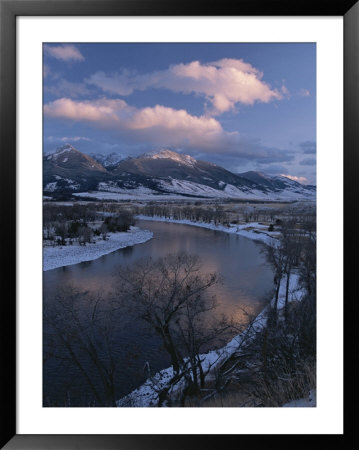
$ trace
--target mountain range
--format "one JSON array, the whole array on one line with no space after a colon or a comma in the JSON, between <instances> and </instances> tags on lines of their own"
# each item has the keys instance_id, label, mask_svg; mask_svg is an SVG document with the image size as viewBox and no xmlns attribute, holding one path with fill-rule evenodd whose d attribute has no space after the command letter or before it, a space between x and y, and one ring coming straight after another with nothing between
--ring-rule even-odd
<instances>
[{"instance_id":1,"label":"mountain range","mask_svg":"<svg viewBox=\"0 0 359 450\"><path fill-rule=\"evenodd\" d=\"M218 165L209 162L198 160L190 156L165 149L135 157L124 158L120 155L113 153L109 155L95 154L88 155L81 152L69 144L67 144L43 156L43 170L44 196L56 196L71 193L78 196L100 198L112 198L117 199L134 198L179 197L256 199L271 200L315 200L316 186L304 185L283 176L272 176L259 172L252 171L241 173L233 173Z\"/></svg>"}]
</instances>

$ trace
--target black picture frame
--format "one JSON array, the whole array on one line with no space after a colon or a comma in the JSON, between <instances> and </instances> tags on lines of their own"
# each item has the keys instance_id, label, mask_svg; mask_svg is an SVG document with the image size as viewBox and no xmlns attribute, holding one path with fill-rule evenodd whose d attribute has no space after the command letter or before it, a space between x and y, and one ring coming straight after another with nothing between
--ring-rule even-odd
<instances>
[{"instance_id":1,"label":"black picture frame","mask_svg":"<svg viewBox=\"0 0 359 450\"><path fill-rule=\"evenodd\" d=\"M1 245L3 258L6 262L2 270L1 351L2 380L1 389L1 406L3 413L1 423L1 449L73 449L177 449L205 447L221 448L224 444L238 447L238 441L242 445L264 444L277 439L276 447L287 445L288 437L295 438L300 446L308 442L313 444L322 436L316 435L282 435L165 435L139 435L16 435L16 216L16 17L21 16L251 16L342 16L344 20L344 185L345 232L352 238L344 241L345 262L349 262L350 254L356 247L355 221L352 203L355 199L355 183L359 167L358 139L359 135L359 4L356 0L343 0L336 2L305 0L294 2L279 0L240 0L235 3L227 1L202 3L198 1L171 0L0 0L1 57L0 138L0 161L1 175L0 180L6 219L2 221ZM355 419L346 418L344 435L329 435L337 447L343 447L344 439L351 431ZM346 334L350 330L355 317L353 304L345 306ZM346 293L355 292L350 285L354 277L347 271L344 275ZM346 358L350 350L345 350L346 370L351 358Z\"/></svg>"}]
</instances>

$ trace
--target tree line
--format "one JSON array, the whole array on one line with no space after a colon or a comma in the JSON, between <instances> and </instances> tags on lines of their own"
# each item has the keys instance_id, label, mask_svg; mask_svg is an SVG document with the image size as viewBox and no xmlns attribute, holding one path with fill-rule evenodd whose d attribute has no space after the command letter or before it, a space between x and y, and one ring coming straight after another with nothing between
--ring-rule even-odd
<instances>
[{"instance_id":1,"label":"tree line","mask_svg":"<svg viewBox=\"0 0 359 450\"><path fill-rule=\"evenodd\" d=\"M72 245L74 241L82 245L93 242L94 236L102 236L103 240L108 240L108 233L113 232L126 232L131 226L135 225L135 220L131 211L127 209L122 209L115 214L111 214L105 215L100 212L95 204L83 205L78 204L70 205L59 205L45 204L43 210L43 238L51 242L55 245Z\"/></svg>"},{"instance_id":2,"label":"tree line","mask_svg":"<svg viewBox=\"0 0 359 450\"><path fill-rule=\"evenodd\" d=\"M191 206L187 205L183 206L177 206L158 204L153 204L135 208L136 214L142 214L151 217L159 216L162 217L177 220L187 220L218 224L229 225L229 218L227 213L222 205L207 205L206 207L200 206Z\"/></svg>"},{"instance_id":3,"label":"tree line","mask_svg":"<svg viewBox=\"0 0 359 450\"><path fill-rule=\"evenodd\" d=\"M279 225L282 220L297 224L297 227L311 223L315 221L315 214L309 206L301 209L290 205L280 208L252 206L243 206L234 208L230 205L224 206L221 204L207 204L198 201L191 204L186 203L181 205L176 204L152 203L142 206L134 206L133 211L135 215L142 214L151 217L162 217L177 220L187 220L208 223L221 224L227 226L231 224L237 224L241 222L269 222L272 226Z\"/></svg>"}]
</instances>

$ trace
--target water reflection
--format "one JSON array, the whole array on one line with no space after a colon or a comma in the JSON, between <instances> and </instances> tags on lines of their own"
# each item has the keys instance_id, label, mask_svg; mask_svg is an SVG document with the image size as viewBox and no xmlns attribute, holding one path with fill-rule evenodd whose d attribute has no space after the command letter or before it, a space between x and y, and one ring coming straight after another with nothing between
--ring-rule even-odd
<instances>
[{"instance_id":1,"label":"water reflection","mask_svg":"<svg viewBox=\"0 0 359 450\"><path fill-rule=\"evenodd\" d=\"M117 274L126 267L144 257L158 258L170 253L185 252L198 255L201 260L203 273L216 272L220 274L224 282L211 287L211 294L216 295L219 305L216 314L225 313L242 322L249 318L241 308L245 306L248 314L256 314L262 306L264 298L272 288L273 275L264 258L257 243L242 237L185 225L166 223L143 221L138 224L141 228L153 230L154 238L145 243L117 251L95 260L44 272L43 285L45 306L56 302L56 294L65 286L69 284L75 289L93 294L99 293L110 301L115 295ZM122 362L118 395L123 396L144 381L143 366L146 361L150 361L152 370L156 371L169 365L168 357L161 347L161 343L157 337L152 335L145 326L132 318L128 318L117 334L117 353ZM62 361L49 359L44 366L44 394L45 404L62 406L67 395L71 393L72 403L85 406L91 397L77 370Z\"/></svg>"}]
</instances>

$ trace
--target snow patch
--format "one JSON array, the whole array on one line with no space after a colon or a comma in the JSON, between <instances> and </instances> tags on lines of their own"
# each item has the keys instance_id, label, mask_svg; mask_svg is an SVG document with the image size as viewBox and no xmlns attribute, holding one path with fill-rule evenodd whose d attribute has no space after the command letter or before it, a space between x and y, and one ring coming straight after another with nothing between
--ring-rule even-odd
<instances>
[{"instance_id":1,"label":"snow patch","mask_svg":"<svg viewBox=\"0 0 359 450\"><path fill-rule=\"evenodd\" d=\"M91 199L106 200L151 200L151 201L158 200L171 200L169 199L177 200L179 199L188 200L188 197L172 194L158 194L157 191L152 191L142 186L135 189L125 189L117 188L121 191L116 192L112 192L112 187L110 192L104 191L92 191L88 192L74 193L75 196L87 198Z\"/></svg>"},{"instance_id":2,"label":"snow patch","mask_svg":"<svg viewBox=\"0 0 359 450\"><path fill-rule=\"evenodd\" d=\"M143 230L136 227L132 227L128 232L108 233L108 240L105 241L100 239L95 243L83 246L77 245L71 245L51 247L45 247L43 250L43 270L45 271L68 265L76 264L81 262L94 260L104 255L125 247L146 242L153 237L153 233L148 230Z\"/></svg>"},{"instance_id":3,"label":"snow patch","mask_svg":"<svg viewBox=\"0 0 359 450\"><path fill-rule=\"evenodd\" d=\"M51 183L47 183L44 189L45 191L54 192L57 188L57 182L49 182Z\"/></svg>"},{"instance_id":4,"label":"snow patch","mask_svg":"<svg viewBox=\"0 0 359 450\"><path fill-rule=\"evenodd\" d=\"M192 157L189 155L184 155L168 150L165 149L155 153L149 153L145 155L147 158L154 159L169 159L185 165L190 167L194 167L197 161Z\"/></svg>"}]
</instances>

